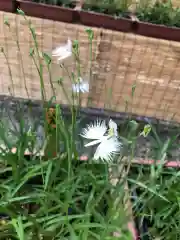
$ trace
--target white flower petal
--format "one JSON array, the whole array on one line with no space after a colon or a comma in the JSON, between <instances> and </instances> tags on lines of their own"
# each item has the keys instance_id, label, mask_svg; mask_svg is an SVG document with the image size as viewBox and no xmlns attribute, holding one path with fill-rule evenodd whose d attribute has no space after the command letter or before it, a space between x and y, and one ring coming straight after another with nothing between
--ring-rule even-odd
<instances>
[{"instance_id":1,"label":"white flower petal","mask_svg":"<svg viewBox=\"0 0 180 240\"><path fill-rule=\"evenodd\" d=\"M118 138L113 137L111 138L107 138L101 142L99 146L98 146L94 155L94 160L98 160L99 159L103 160L107 162L111 162L113 159L114 155L119 153L121 145L121 143L116 139Z\"/></svg>"},{"instance_id":2,"label":"white flower petal","mask_svg":"<svg viewBox=\"0 0 180 240\"><path fill-rule=\"evenodd\" d=\"M71 56L73 54L70 52L64 52L61 56L60 54L60 58L58 54L58 61L61 61Z\"/></svg>"},{"instance_id":3,"label":"white flower petal","mask_svg":"<svg viewBox=\"0 0 180 240\"><path fill-rule=\"evenodd\" d=\"M116 136L118 136L117 128L117 124L111 119L110 118L109 124L109 128L112 129L113 129L115 137Z\"/></svg>"},{"instance_id":4,"label":"white flower petal","mask_svg":"<svg viewBox=\"0 0 180 240\"><path fill-rule=\"evenodd\" d=\"M99 140L95 140L89 143L84 145L86 147L92 146L98 144L99 142L100 144L102 140L100 138Z\"/></svg>"},{"instance_id":5,"label":"white flower petal","mask_svg":"<svg viewBox=\"0 0 180 240\"><path fill-rule=\"evenodd\" d=\"M79 86L76 84L72 84L72 91L76 93L79 93L80 91Z\"/></svg>"},{"instance_id":6,"label":"white flower petal","mask_svg":"<svg viewBox=\"0 0 180 240\"><path fill-rule=\"evenodd\" d=\"M78 92L86 93L84 92L89 92L89 83L87 82L84 82L80 83L72 84L72 88L73 92L80 93Z\"/></svg>"},{"instance_id":7,"label":"white flower petal","mask_svg":"<svg viewBox=\"0 0 180 240\"><path fill-rule=\"evenodd\" d=\"M52 56L56 56L55 57L66 55L64 54L69 53L72 52L68 50L68 49L61 46L59 47L58 47L52 51Z\"/></svg>"},{"instance_id":8,"label":"white flower petal","mask_svg":"<svg viewBox=\"0 0 180 240\"><path fill-rule=\"evenodd\" d=\"M66 44L64 45L62 45L58 47L52 51L52 56L57 57L58 57L59 62L60 61L65 59L66 58L70 57L72 54L72 43L70 39L68 39Z\"/></svg>"},{"instance_id":9,"label":"white flower petal","mask_svg":"<svg viewBox=\"0 0 180 240\"><path fill-rule=\"evenodd\" d=\"M57 56L61 54L61 53L68 52L72 52L72 43L70 39L68 39L66 44L62 45L61 45L53 50L52 53L52 55Z\"/></svg>"},{"instance_id":10,"label":"white flower petal","mask_svg":"<svg viewBox=\"0 0 180 240\"><path fill-rule=\"evenodd\" d=\"M85 83L82 83L80 87L81 89L81 91L88 92L89 92L89 83L87 82L83 82Z\"/></svg>"},{"instance_id":11,"label":"white flower petal","mask_svg":"<svg viewBox=\"0 0 180 240\"><path fill-rule=\"evenodd\" d=\"M80 134L83 138L90 139L99 139L99 141L103 137L107 130L106 124L104 120L102 121L98 120L93 123L95 124L91 124L86 127L88 128L84 128L82 132L82 134Z\"/></svg>"}]
</instances>

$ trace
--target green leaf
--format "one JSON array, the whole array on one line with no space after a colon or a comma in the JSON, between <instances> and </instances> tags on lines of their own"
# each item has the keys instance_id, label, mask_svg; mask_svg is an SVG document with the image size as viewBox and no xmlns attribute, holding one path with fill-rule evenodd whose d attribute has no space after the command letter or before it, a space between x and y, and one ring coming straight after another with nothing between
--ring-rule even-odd
<instances>
[{"instance_id":1,"label":"green leaf","mask_svg":"<svg viewBox=\"0 0 180 240\"><path fill-rule=\"evenodd\" d=\"M149 124L147 124L145 125L143 131L139 134L145 137L147 137L151 131L151 125Z\"/></svg>"},{"instance_id":2,"label":"green leaf","mask_svg":"<svg viewBox=\"0 0 180 240\"><path fill-rule=\"evenodd\" d=\"M23 224L21 216L20 216L16 219L12 219L12 220L11 222L14 227L19 239L20 240L26 240L25 238L24 227L23 229Z\"/></svg>"},{"instance_id":3,"label":"green leaf","mask_svg":"<svg viewBox=\"0 0 180 240\"><path fill-rule=\"evenodd\" d=\"M42 54L45 61L46 65L50 65L51 61L52 61L50 56L48 54L44 53Z\"/></svg>"},{"instance_id":4,"label":"green leaf","mask_svg":"<svg viewBox=\"0 0 180 240\"><path fill-rule=\"evenodd\" d=\"M50 187L48 184L50 179L52 170L53 163L54 162L50 161L47 169L45 179L44 190L46 191L48 187Z\"/></svg>"},{"instance_id":5,"label":"green leaf","mask_svg":"<svg viewBox=\"0 0 180 240\"><path fill-rule=\"evenodd\" d=\"M4 19L4 24L8 26L9 28L10 26L9 21L7 16L5 16Z\"/></svg>"},{"instance_id":6,"label":"green leaf","mask_svg":"<svg viewBox=\"0 0 180 240\"><path fill-rule=\"evenodd\" d=\"M25 16L25 14L23 10L19 8L17 8L17 13L23 16Z\"/></svg>"},{"instance_id":7,"label":"green leaf","mask_svg":"<svg viewBox=\"0 0 180 240\"><path fill-rule=\"evenodd\" d=\"M143 183L135 180L133 179L128 179L128 181L137 185L141 188L142 188L152 193L157 196L163 200L167 202L168 202L170 201L155 190L147 186Z\"/></svg>"},{"instance_id":8,"label":"green leaf","mask_svg":"<svg viewBox=\"0 0 180 240\"><path fill-rule=\"evenodd\" d=\"M90 40L91 42L94 38L94 33L92 29L91 28L87 28L86 31L86 32L88 35L89 42Z\"/></svg>"},{"instance_id":9,"label":"green leaf","mask_svg":"<svg viewBox=\"0 0 180 240\"><path fill-rule=\"evenodd\" d=\"M30 56L32 57L34 54L34 49L32 48L30 48L29 53Z\"/></svg>"}]
</instances>

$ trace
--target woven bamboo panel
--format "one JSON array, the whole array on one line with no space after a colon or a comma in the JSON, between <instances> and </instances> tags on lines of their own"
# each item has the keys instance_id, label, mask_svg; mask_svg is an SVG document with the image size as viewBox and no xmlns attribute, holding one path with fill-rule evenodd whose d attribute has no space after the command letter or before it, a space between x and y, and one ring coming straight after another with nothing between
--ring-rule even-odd
<instances>
[{"instance_id":1,"label":"woven bamboo panel","mask_svg":"<svg viewBox=\"0 0 180 240\"><path fill-rule=\"evenodd\" d=\"M123 33L107 30L93 28L94 36L92 70L93 76L89 80L89 45L85 26L74 25L35 18L31 18L32 23L35 28L37 36L37 40L41 51L51 54L52 50L59 45L65 43L68 37L74 40L79 40L82 77L90 82L90 90L89 94L82 94L83 100L83 106L87 107L87 99L89 96L91 103L89 106L114 110L119 112L123 112L127 111L135 114L167 120L174 120L180 123L180 112L179 108L180 102L180 43L154 39L127 33ZM41 99L40 83L37 71L29 54L29 49L33 47L33 43L27 23L22 17L7 13L0 12L0 46L4 48L11 70L14 88L14 96L35 99ZM73 58L71 58L64 62L64 66L68 69L68 74L54 58L51 68L51 74L53 83L56 90L57 101L64 104L68 103L67 99L61 88L57 83L58 78L64 77L63 84L66 91L71 99L71 82L67 75L76 69ZM7 63L2 52L0 58L0 94L10 95L10 89L12 91L12 82ZM50 85L48 71L44 64L43 74L47 100L53 95ZM2 23L5 15L9 17L10 29ZM20 55L16 43L17 35L19 40L21 53ZM135 89L133 97L132 94L132 89Z\"/></svg>"},{"instance_id":2,"label":"woven bamboo panel","mask_svg":"<svg viewBox=\"0 0 180 240\"><path fill-rule=\"evenodd\" d=\"M178 0L172 0L172 2L173 6L178 7L180 7L180 1Z\"/></svg>"},{"instance_id":3,"label":"woven bamboo panel","mask_svg":"<svg viewBox=\"0 0 180 240\"><path fill-rule=\"evenodd\" d=\"M27 23L23 16L19 16L9 13L0 12L1 23L0 32L0 45L4 50L6 57L1 53L0 58L0 76L1 81L0 88L1 94L10 94L9 86L12 94L14 85L14 96L19 97L34 99L41 99L40 90L40 79L36 68L32 58L30 55L30 49L34 48L34 42ZM33 18L31 18L32 25L35 29L40 52L42 51L48 53L51 57L52 50L62 44L66 43L68 37L73 40L79 40L80 49L81 69L82 77L88 80L88 63L89 47L87 35L85 28L74 25ZM53 63L51 66L51 76L56 92L57 101L67 105L68 102L61 87L57 84L59 78L63 77L63 85L67 94L71 97L72 82L70 80L69 75L73 72L77 72L75 64L74 57L70 57L68 60L63 62L65 67L61 68L56 59L53 59ZM49 99L53 96L51 85L49 80L50 76L44 61L40 61L43 65L43 79L45 84L46 94L46 98ZM94 35L93 56L96 57L96 43L98 42L98 38L100 34L100 30L94 28ZM10 27L3 24L3 19L7 17L10 24ZM6 59L7 57L11 70L11 75L9 71ZM83 104L86 104L87 96L83 96L84 100ZM17 46L16 40L18 40L20 48L20 52ZM13 85L10 75L13 76Z\"/></svg>"}]
</instances>

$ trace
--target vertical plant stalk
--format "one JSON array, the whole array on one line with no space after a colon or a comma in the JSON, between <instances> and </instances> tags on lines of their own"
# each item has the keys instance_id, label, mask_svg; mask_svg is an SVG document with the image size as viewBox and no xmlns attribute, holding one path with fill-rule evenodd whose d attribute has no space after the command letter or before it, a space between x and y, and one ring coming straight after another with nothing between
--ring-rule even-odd
<instances>
[{"instance_id":1,"label":"vertical plant stalk","mask_svg":"<svg viewBox=\"0 0 180 240\"><path fill-rule=\"evenodd\" d=\"M50 65L52 61L51 57L49 57L49 55L43 52L42 51L42 56L44 60L47 67L49 77L49 81L51 88L53 96L54 97L56 97L55 89L53 84L51 71L50 66Z\"/></svg>"},{"instance_id":2,"label":"vertical plant stalk","mask_svg":"<svg viewBox=\"0 0 180 240\"><path fill-rule=\"evenodd\" d=\"M78 41L76 41L78 40L74 41L73 46L73 53L75 61L77 68L76 67L77 71L77 79L74 79L74 74L73 77L73 83L74 81L76 85L78 83L79 85L80 81L79 83L81 76L81 67L80 60L79 45ZM79 93L76 93L75 97L77 97L78 101L76 109L77 109L77 112L81 107L81 91L77 92Z\"/></svg>"},{"instance_id":3,"label":"vertical plant stalk","mask_svg":"<svg viewBox=\"0 0 180 240\"><path fill-rule=\"evenodd\" d=\"M66 90L63 83L63 78L60 78L58 81L58 83L61 87L69 106L70 106L72 122L71 121L72 131L70 143L71 152L71 156L72 158L72 153L76 155L75 146L74 137L75 127L77 115L77 108L75 106L75 101L73 91L72 94L72 99L70 99ZM74 74L72 72L72 77L70 74L68 70L64 65L64 64L59 65L61 66L66 73L70 80L71 84L75 84L76 82L74 78L75 78ZM69 165L70 167L70 163L69 161ZM67 137L66 140L67 142ZM67 144L66 145L67 147ZM68 155L69 157L69 154ZM70 159L69 160L70 162Z\"/></svg>"},{"instance_id":4,"label":"vertical plant stalk","mask_svg":"<svg viewBox=\"0 0 180 240\"><path fill-rule=\"evenodd\" d=\"M73 154L76 152L74 138L75 140L75 131L77 115L79 114L79 110L80 110L82 104L81 103L81 90L78 90L80 91L76 93L72 92L73 103L72 108L72 118L71 122L72 126L71 143L71 147ZM72 82L75 84L80 84L81 75L81 71L80 54L79 43L77 40L73 42L73 53L76 65L77 69L76 67L77 72L77 76L76 77L73 73L72 76ZM77 98L77 104L75 104L75 98ZM75 97L74 95L75 93Z\"/></svg>"},{"instance_id":5,"label":"vertical plant stalk","mask_svg":"<svg viewBox=\"0 0 180 240\"><path fill-rule=\"evenodd\" d=\"M6 53L5 53L3 48L1 48L1 52L2 52L5 58L7 65L9 74L12 87L12 96L16 95L15 94L14 87L13 77L12 72L11 70L9 61L7 55L6 57Z\"/></svg>"},{"instance_id":6,"label":"vertical plant stalk","mask_svg":"<svg viewBox=\"0 0 180 240\"><path fill-rule=\"evenodd\" d=\"M68 101L69 107L70 105L71 115L71 119L72 129L71 140L71 144L72 152L76 154L75 148L74 137L75 127L77 115L77 108L75 106L75 101L73 91L72 94L72 101L70 100L68 95L65 89L63 84L63 80L60 80L59 83L61 85L63 92L65 96ZM62 66L63 70L65 70L68 76L71 83L72 84L76 84L76 82L74 78L75 78L74 74L72 72L72 78L68 70L64 65L65 64L60 65Z\"/></svg>"},{"instance_id":7,"label":"vertical plant stalk","mask_svg":"<svg viewBox=\"0 0 180 240\"><path fill-rule=\"evenodd\" d=\"M137 235L135 230L135 226L133 218L132 205L130 200L130 196L129 192L128 185L126 177L127 177L126 173L125 168L126 163L125 163L121 161L119 164L118 169L118 173L114 175L114 173L113 168L109 169L110 175L110 181L114 187L115 186L118 184L124 186L124 196L123 201L125 209L128 215L129 220L128 221L127 227L132 236L132 238L133 240L137 240ZM113 236L119 237L122 235L118 232L115 232L114 231ZM121 202L121 200L117 198L115 201L116 203ZM117 171L117 166L115 166L115 171Z\"/></svg>"},{"instance_id":8,"label":"vertical plant stalk","mask_svg":"<svg viewBox=\"0 0 180 240\"><path fill-rule=\"evenodd\" d=\"M51 87L52 92L54 97L56 96L55 89L53 84L51 72L49 64L48 63L47 68L48 68L49 80Z\"/></svg>"},{"instance_id":9,"label":"vertical plant stalk","mask_svg":"<svg viewBox=\"0 0 180 240\"><path fill-rule=\"evenodd\" d=\"M46 156L49 160L49 157L56 157L58 154L59 149L60 135L65 139L67 155L68 159L68 177L70 180L72 170L71 165L73 151L72 150L71 144L69 140L69 135L68 131L65 126L62 117L62 113L60 109L60 105L58 104L56 104L55 110L54 108L50 108L46 110L46 114L48 126L48 139L47 144L45 147L45 158Z\"/></svg>"},{"instance_id":10,"label":"vertical plant stalk","mask_svg":"<svg viewBox=\"0 0 180 240\"><path fill-rule=\"evenodd\" d=\"M92 81L92 46L94 37L94 33L93 32L91 29L86 29L87 35L88 33L89 47L89 85ZM90 103L90 99L91 100L88 96L88 102L87 104L89 107Z\"/></svg>"},{"instance_id":11,"label":"vertical plant stalk","mask_svg":"<svg viewBox=\"0 0 180 240\"><path fill-rule=\"evenodd\" d=\"M131 108L129 118L129 122L132 118L132 116L133 112L132 114L133 105L133 101L135 93L136 87L136 82L132 85L131 90L131 100L132 98L131 103Z\"/></svg>"},{"instance_id":12,"label":"vertical plant stalk","mask_svg":"<svg viewBox=\"0 0 180 240\"><path fill-rule=\"evenodd\" d=\"M10 91L10 95L13 95L14 97L15 92L14 88L13 77L12 72L10 66L9 60L8 58L8 54L6 55L4 51L4 49L2 46L1 51L3 54L7 63L8 69L9 74L12 87L12 94ZM10 24L9 23L8 18L4 18L4 23L3 27L5 25L9 28L10 28ZM6 50L8 53L7 39L5 35L5 40Z\"/></svg>"},{"instance_id":13,"label":"vertical plant stalk","mask_svg":"<svg viewBox=\"0 0 180 240\"><path fill-rule=\"evenodd\" d=\"M46 119L48 127L47 132L47 144L45 148L45 156L47 159L48 160L50 158L56 157L57 153L57 140L56 136L57 130L56 114L56 110L53 108L47 108L46 111Z\"/></svg>"},{"instance_id":14,"label":"vertical plant stalk","mask_svg":"<svg viewBox=\"0 0 180 240\"><path fill-rule=\"evenodd\" d=\"M61 135L64 136L68 158L68 179L72 178L71 177L72 170L71 165L73 152L72 151L71 143L69 141L69 133L64 124L64 122L62 118L62 113L60 107L60 105L58 104L56 104L56 117L57 115L56 121L57 121L56 123L58 126L59 131L63 134Z\"/></svg>"},{"instance_id":15,"label":"vertical plant stalk","mask_svg":"<svg viewBox=\"0 0 180 240\"><path fill-rule=\"evenodd\" d=\"M128 229L130 232L132 236L132 238L133 240L137 240L138 239L137 232L135 226L135 224L133 218L132 204L130 199L131 199L129 190L127 181L126 180L124 187L125 192L124 201L124 205L125 205L127 210L128 216L130 219L128 223Z\"/></svg>"},{"instance_id":16,"label":"vertical plant stalk","mask_svg":"<svg viewBox=\"0 0 180 240\"><path fill-rule=\"evenodd\" d=\"M40 86L41 90L41 98L43 102L43 106L46 107L46 97L44 85L44 81L42 76L41 69L39 67L37 62L36 61L35 56L34 58L34 53L29 54L31 55L33 62L36 68L40 78L40 82L41 88Z\"/></svg>"},{"instance_id":17,"label":"vertical plant stalk","mask_svg":"<svg viewBox=\"0 0 180 240\"><path fill-rule=\"evenodd\" d=\"M29 29L31 33L33 39L35 50L38 60L39 67L37 64L37 62L35 65L38 71L38 72L40 79L41 91L41 95L43 103L43 104L45 107L46 97L44 84L43 73L43 66L41 62L41 59L39 50L39 46L37 40L36 34L34 29L31 24L31 20L30 22L25 15L25 14L22 10L18 9L17 8L17 12L24 17L24 18L27 23Z\"/></svg>"},{"instance_id":18,"label":"vertical plant stalk","mask_svg":"<svg viewBox=\"0 0 180 240\"><path fill-rule=\"evenodd\" d=\"M59 84L61 87L66 99L67 99L69 105L72 106L72 103L65 88L63 83L63 79L60 79L59 82Z\"/></svg>"},{"instance_id":19,"label":"vertical plant stalk","mask_svg":"<svg viewBox=\"0 0 180 240\"><path fill-rule=\"evenodd\" d=\"M38 72L38 73L40 80L41 99L43 103L43 113L45 122L44 123L44 129L46 138L48 138L48 125L46 119L46 105L47 107L46 99L46 95L44 83L43 74L43 69L42 60L40 55L39 46L36 35L34 28L33 28L30 20L28 20L23 11L19 9L17 9L17 12L24 17L24 18L27 23L29 29L32 36L33 42L34 42L35 54L36 54L38 63L37 63L33 53L34 53L34 49L32 52L33 60L35 65Z\"/></svg>"},{"instance_id":20,"label":"vertical plant stalk","mask_svg":"<svg viewBox=\"0 0 180 240\"><path fill-rule=\"evenodd\" d=\"M74 94L72 94L72 103L70 100L68 96L67 91L66 93L64 88L63 90L63 94L64 93L68 101L68 103L70 106L71 112L72 110L72 105L73 107L75 103ZM71 84L75 84L74 77L73 75L71 78L71 75L68 70L64 65L65 64L61 64L61 66L66 73L71 83ZM62 79L60 79L59 83L61 86L61 82L64 80Z\"/></svg>"},{"instance_id":21,"label":"vertical plant stalk","mask_svg":"<svg viewBox=\"0 0 180 240\"><path fill-rule=\"evenodd\" d=\"M43 73L43 65L42 65L40 56L39 52L39 48L38 43L37 41L35 32L30 23L27 24L29 24L29 28L31 32L35 46L35 48L38 59L39 67L36 63L36 67L37 67L40 79L41 90L41 94L43 102L43 103L45 106L46 96L44 84Z\"/></svg>"},{"instance_id":22,"label":"vertical plant stalk","mask_svg":"<svg viewBox=\"0 0 180 240\"><path fill-rule=\"evenodd\" d=\"M16 43L18 50L20 61L20 69L22 70L23 78L24 85L28 99L29 99L29 95L27 86L26 81L24 67L23 61L22 57L21 50L19 42L18 33L17 22L16 23L16 28L15 26L16 32L16 37L18 37L14 39ZM17 18L15 19L17 20Z\"/></svg>"}]
</instances>

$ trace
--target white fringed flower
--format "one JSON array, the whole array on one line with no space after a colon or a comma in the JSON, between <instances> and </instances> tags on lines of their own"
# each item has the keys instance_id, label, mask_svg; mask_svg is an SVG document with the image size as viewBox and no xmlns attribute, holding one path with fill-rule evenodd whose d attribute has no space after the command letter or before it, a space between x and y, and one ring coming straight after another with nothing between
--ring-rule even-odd
<instances>
[{"instance_id":1,"label":"white fringed flower","mask_svg":"<svg viewBox=\"0 0 180 240\"><path fill-rule=\"evenodd\" d=\"M110 119L109 124L109 131L108 131L110 136L113 136L118 137L117 126L117 124L113 121Z\"/></svg>"},{"instance_id":2,"label":"white fringed flower","mask_svg":"<svg viewBox=\"0 0 180 240\"><path fill-rule=\"evenodd\" d=\"M87 81L83 81L83 80L80 76L77 82L77 83L72 84L72 88L73 92L77 93L81 92L84 93L88 93L89 91L89 83Z\"/></svg>"},{"instance_id":3,"label":"white fringed flower","mask_svg":"<svg viewBox=\"0 0 180 240\"><path fill-rule=\"evenodd\" d=\"M60 61L61 61L71 56L72 54L72 41L69 39L68 39L66 44L62 45L58 47L52 51L52 55L53 57L57 57L59 62Z\"/></svg>"},{"instance_id":4,"label":"white fringed flower","mask_svg":"<svg viewBox=\"0 0 180 240\"><path fill-rule=\"evenodd\" d=\"M121 145L121 144L118 139L117 124L113 121L110 118L109 125L109 129L106 125L105 121L100 121L98 120L93 123L95 124L89 124L87 128L83 129L81 136L84 138L92 140L94 140L84 146L86 147L92 146L98 144L99 144L95 152L94 156L94 160L96 160L100 159L105 161L108 162L112 161L115 154L119 153Z\"/></svg>"}]
</instances>

